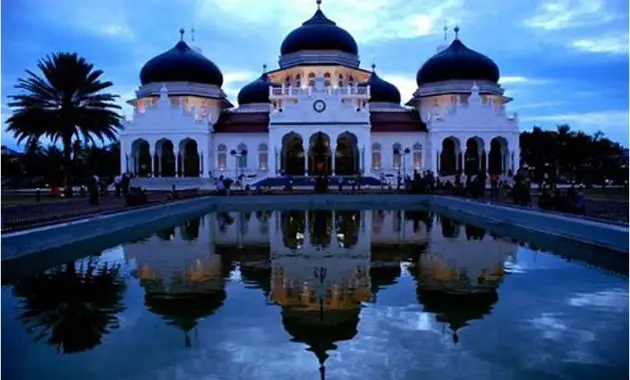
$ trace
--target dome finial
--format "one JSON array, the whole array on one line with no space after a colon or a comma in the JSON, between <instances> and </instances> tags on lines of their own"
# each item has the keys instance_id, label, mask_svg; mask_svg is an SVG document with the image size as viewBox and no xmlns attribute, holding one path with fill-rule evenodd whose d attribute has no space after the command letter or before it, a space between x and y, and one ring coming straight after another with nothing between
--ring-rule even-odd
<instances>
[{"instance_id":1,"label":"dome finial","mask_svg":"<svg viewBox=\"0 0 630 380\"><path fill-rule=\"evenodd\" d=\"M180 37L180 41L183 41L184 36L185 32L185 30L183 27L179 29Z\"/></svg>"},{"instance_id":2,"label":"dome finial","mask_svg":"<svg viewBox=\"0 0 630 380\"><path fill-rule=\"evenodd\" d=\"M195 25L193 25L190 31L191 33L191 41L194 42L195 42L195 34L196 30L194 26Z\"/></svg>"},{"instance_id":3,"label":"dome finial","mask_svg":"<svg viewBox=\"0 0 630 380\"><path fill-rule=\"evenodd\" d=\"M265 64L262 65L263 72L264 74L267 70L267 65Z\"/></svg>"},{"instance_id":4,"label":"dome finial","mask_svg":"<svg viewBox=\"0 0 630 380\"><path fill-rule=\"evenodd\" d=\"M318 10L322 9L321 8L321 6L322 0L316 0L316 2Z\"/></svg>"},{"instance_id":5,"label":"dome finial","mask_svg":"<svg viewBox=\"0 0 630 380\"><path fill-rule=\"evenodd\" d=\"M459 33L460 29L459 26L456 25L454 28L455 38L457 41L459 38Z\"/></svg>"},{"instance_id":6,"label":"dome finial","mask_svg":"<svg viewBox=\"0 0 630 380\"><path fill-rule=\"evenodd\" d=\"M372 72L375 72L376 65L374 61L373 62L371 66L372 70Z\"/></svg>"}]
</instances>

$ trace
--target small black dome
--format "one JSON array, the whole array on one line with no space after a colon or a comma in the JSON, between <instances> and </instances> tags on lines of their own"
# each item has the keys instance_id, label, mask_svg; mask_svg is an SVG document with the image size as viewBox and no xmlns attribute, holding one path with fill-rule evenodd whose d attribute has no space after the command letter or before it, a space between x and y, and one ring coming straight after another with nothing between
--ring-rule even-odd
<instances>
[{"instance_id":1,"label":"small black dome","mask_svg":"<svg viewBox=\"0 0 630 380\"><path fill-rule=\"evenodd\" d=\"M259 78L243 87L239 92L237 98L239 105L257 103L269 103L269 86L277 87L281 87L280 86L271 82L268 77L264 72Z\"/></svg>"},{"instance_id":2,"label":"small black dome","mask_svg":"<svg viewBox=\"0 0 630 380\"><path fill-rule=\"evenodd\" d=\"M497 83L500 76L498 66L490 58L467 47L458 39L456 38L449 47L435 55L425 62L418 72L416 78L418 86L429 83L452 80L485 80Z\"/></svg>"},{"instance_id":3,"label":"small black dome","mask_svg":"<svg viewBox=\"0 0 630 380\"><path fill-rule=\"evenodd\" d=\"M219 68L211 61L199 53L195 52L182 40L177 43L173 48L149 60L143 67L140 73L140 79L142 86L149 83L170 82L189 82L215 85L221 87L223 83L223 76Z\"/></svg>"},{"instance_id":4,"label":"small black dome","mask_svg":"<svg viewBox=\"0 0 630 380\"><path fill-rule=\"evenodd\" d=\"M359 54L357 44L352 36L345 30L337 26L336 23L326 17L319 8L315 13L312 18L304 22L301 27L297 28L287 35L281 46L281 55L285 55L304 50L330 50L339 51L355 55Z\"/></svg>"},{"instance_id":5,"label":"small black dome","mask_svg":"<svg viewBox=\"0 0 630 380\"><path fill-rule=\"evenodd\" d=\"M376 102L393 103L400 104L401 100L401 95L398 89L392 84L382 79L373 71L370 78L367 82L360 84L363 86L370 85L370 102Z\"/></svg>"}]
</instances>

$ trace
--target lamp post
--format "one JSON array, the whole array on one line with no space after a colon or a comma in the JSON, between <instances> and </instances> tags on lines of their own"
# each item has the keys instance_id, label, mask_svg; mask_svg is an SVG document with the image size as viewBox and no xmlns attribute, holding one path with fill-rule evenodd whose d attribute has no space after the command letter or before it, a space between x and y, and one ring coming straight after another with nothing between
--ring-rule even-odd
<instances>
[{"instance_id":1,"label":"lamp post","mask_svg":"<svg viewBox=\"0 0 630 380\"><path fill-rule=\"evenodd\" d=\"M237 163L235 170L235 177L239 177L239 168L241 177L243 174L243 169L242 160L247 157L247 149L242 149L240 150L231 150L229 154L236 158L235 159L236 165Z\"/></svg>"},{"instance_id":2,"label":"lamp post","mask_svg":"<svg viewBox=\"0 0 630 380\"><path fill-rule=\"evenodd\" d=\"M407 155L409 155L411 151L408 147L404 149L403 154L403 171L406 177L407 173L406 160Z\"/></svg>"}]
</instances>

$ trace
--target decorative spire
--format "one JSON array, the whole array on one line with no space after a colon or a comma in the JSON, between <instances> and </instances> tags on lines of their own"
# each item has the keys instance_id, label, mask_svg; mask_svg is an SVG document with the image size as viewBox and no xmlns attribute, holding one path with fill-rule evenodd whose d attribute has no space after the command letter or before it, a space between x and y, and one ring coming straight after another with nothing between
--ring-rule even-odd
<instances>
[{"instance_id":1,"label":"decorative spire","mask_svg":"<svg viewBox=\"0 0 630 380\"><path fill-rule=\"evenodd\" d=\"M445 20L443 29L444 33L444 40L446 43L448 39L447 35L448 29L448 24L446 20Z\"/></svg>"},{"instance_id":2,"label":"decorative spire","mask_svg":"<svg viewBox=\"0 0 630 380\"><path fill-rule=\"evenodd\" d=\"M265 64L262 65L263 74L266 73L267 69L267 65Z\"/></svg>"},{"instance_id":3,"label":"decorative spire","mask_svg":"<svg viewBox=\"0 0 630 380\"><path fill-rule=\"evenodd\" d=\"M179 31L180 35L180 41L183 41L184 36L185 32L185 30L182 26L182 29L181 27Z\"/></svg>"},{"instance_id":4,"label":"decorative spire","mask_svg":"<svg viewBox=\"0 0 630 380\"><path fill-rule=\"evenodd\" d=\"M458 35L460 30L459 26L456 25L454 28L455 38L457 41L459 38L459 36Z\"/></svg>"},{"instance_id":5,"label":"decorative spire","mask_svg":"<svg viewBox=\"0 0 630 380\"><path fill-rule=\"evenodd\" d=\"M191 33L191 41L194 42L195 42L195 34L196 30L194 26L195 25L193 25L190 31Z\"/></svg>"},{"instance_id":6,"label":"decorative spire","mask_svg":"<svg viewBox=\"0 0 630 380\"><path fill-rule=\"evenodd\" d=\"M316 2L318 10L322 9L321 8L321 6L322 0L316 0Z\"/></svg>"},{"instance_id":7,"label":"decorative spire","mask_svg":"<svg viewBox=\"0 0 630 380\"><path fill-rule=\"evenodd\" d=\"M373 62L371 66L372 70L372 72L375 72L376 65L374 61Z\"/></svg>"}]
</instances>

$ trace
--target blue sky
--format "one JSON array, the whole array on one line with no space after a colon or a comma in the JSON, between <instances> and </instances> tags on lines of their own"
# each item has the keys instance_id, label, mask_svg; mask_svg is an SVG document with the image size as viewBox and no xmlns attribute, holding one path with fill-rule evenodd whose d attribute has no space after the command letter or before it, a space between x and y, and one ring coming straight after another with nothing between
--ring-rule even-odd
<instances>
[{"instance_id":1,"label":"blue sky","mask_svg":"<svg viewBox=\"0 0 630 380\"><path fill-rule=\"evenodd\" d=\"M506 94L515 98L510 110L518 112L524 131L536 125L554 129L558 123L569 123L573 128L593 132L600 130L608 137L627 146L628 134L628 2L619 0L534 0L505 2L472 0L323 0L322 8L328 17L350 32L358 42L363 67L368 69L374 60L381 77L397 85L406 100L415 89L415 73L443 40L443 23L460 26L460 39L468 46L489 56L499 65ZM239 88L259 76L263 63L275 69L282 40L289 32L311 16L316 8L314 0L201 0L179 1L155 0L140 2L124 0L3 0L1 17L2 39L2 122L8 117L7 95L14 93L13 86L26 68L33 68L40 57L55 51L75 51L105 71L106 78L115 83L114 91L125 100L131 98L139 83L138 72L148 59L172 47L179 38L178 29L196 27L195 42L221 69L226 79L224 89L234 103ZM2 143L15 146L11 136L3 133ZM125 113L130 116L131 110L125 105Z\"/></svg>"}]
</instances>

